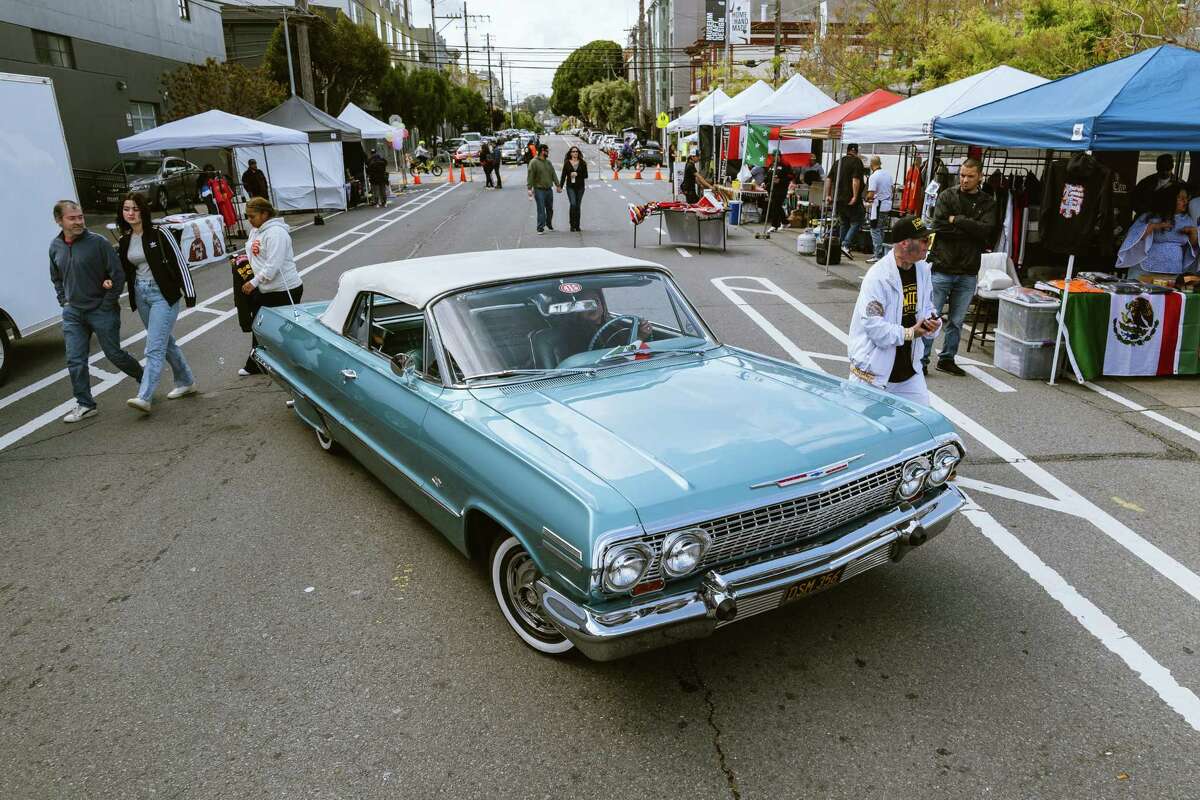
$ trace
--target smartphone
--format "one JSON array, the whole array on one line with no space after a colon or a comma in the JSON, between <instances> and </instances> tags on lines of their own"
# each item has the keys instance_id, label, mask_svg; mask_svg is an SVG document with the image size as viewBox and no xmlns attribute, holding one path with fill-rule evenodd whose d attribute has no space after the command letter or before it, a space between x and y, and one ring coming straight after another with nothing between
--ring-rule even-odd
<instances>
[{"instance_id":1,"label":"smartphone","mask_svg":"<svg viewBox=\"0 0 1200 800\"><path fill-rule=\"evenodd\" d=\"M940 320L941 316L937 310L933 310L928 318L928 319L933 320Z\"/></svg>"}]
</instances>

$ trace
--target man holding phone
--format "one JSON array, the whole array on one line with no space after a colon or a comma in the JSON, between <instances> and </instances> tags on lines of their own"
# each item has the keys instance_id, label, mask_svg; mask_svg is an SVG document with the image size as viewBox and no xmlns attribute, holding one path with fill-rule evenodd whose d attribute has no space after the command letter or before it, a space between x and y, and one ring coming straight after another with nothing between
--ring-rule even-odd
<instances>
[{"instance_id":1,"label":"man holding phone","mask_svg":"<svg viewBox=\"0 0 1200 800\"><path fill-rule=\"evenodd\" d=\"M923 348L914 348L914 342L937 332L941 324L931 300L932 291L931 268L925 260L928 253L930 232L920 217L905 216L892 226L894 248L873 265L864 278L851 320L848 353L851 365L850 380L865 383L921 405L929 405L928 391L920 363Z\"/></svg>"}]
</instances>

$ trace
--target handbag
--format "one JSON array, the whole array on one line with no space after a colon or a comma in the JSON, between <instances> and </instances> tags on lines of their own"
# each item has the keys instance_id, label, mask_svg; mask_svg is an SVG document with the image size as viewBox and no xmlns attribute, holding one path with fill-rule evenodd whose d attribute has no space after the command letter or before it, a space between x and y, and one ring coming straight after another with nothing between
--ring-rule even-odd
<instances>
[{"instance_id":1,"label":"handbag","mask_svg":"<svg viewBox=\"0 0 1200 800\"><path fill-rule=\"evenodd\" d=\"M243 285L254 277L247 255L243 253L238 253L230 256L230 261L232 272L233 294L238 317L239 325L244 332L251 333L254 317L261 303L261 295L257 288L250 294L243 293Z\"/></svg>"}]
</instances>

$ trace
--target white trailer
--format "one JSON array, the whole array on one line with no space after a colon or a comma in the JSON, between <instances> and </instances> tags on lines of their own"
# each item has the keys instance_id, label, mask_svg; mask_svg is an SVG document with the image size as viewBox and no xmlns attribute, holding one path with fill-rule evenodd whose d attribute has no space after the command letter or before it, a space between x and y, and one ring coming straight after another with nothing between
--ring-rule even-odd
<instances>
[{"instance_id":1,"label":"white trailer","mask_svg":"<svg viewBox=\"0 0 1200 800\"><path fill-rule=\"evenodd\" d=\"M63 199L78 200L66 140L52 80L43 77L0 73L0 177L5 187L0 193L0 220L4 221L0 277L0 383L4 382L12 359L14 341L61 322L61 312L50 278L48 252L51 239L60 232L52 217L53 203Z\"/></svg>"}]
</instances>

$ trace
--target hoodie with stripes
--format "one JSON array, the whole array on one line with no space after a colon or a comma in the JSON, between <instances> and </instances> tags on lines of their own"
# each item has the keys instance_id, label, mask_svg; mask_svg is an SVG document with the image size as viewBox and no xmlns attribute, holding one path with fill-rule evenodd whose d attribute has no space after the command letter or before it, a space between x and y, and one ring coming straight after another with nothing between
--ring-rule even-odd
<instances>
[{"instance_id":1,"label":"hoodie with stripes","mask_svg":"<svg viewBox=\"0 0 1200 800\"><path fill-rule=\"evenodd\" d=\"M196 294L184 255L170 230L156 225L145 225L143 229L143 250L152 275L163 297L169 304L173 305L183 296L188 308L196 305ZM135 292L137 267L127 258L132 231L125 231L118 240L118 253L129 290L130 309L136 310L137 304Z\"/></svg>"}]
</instances>

